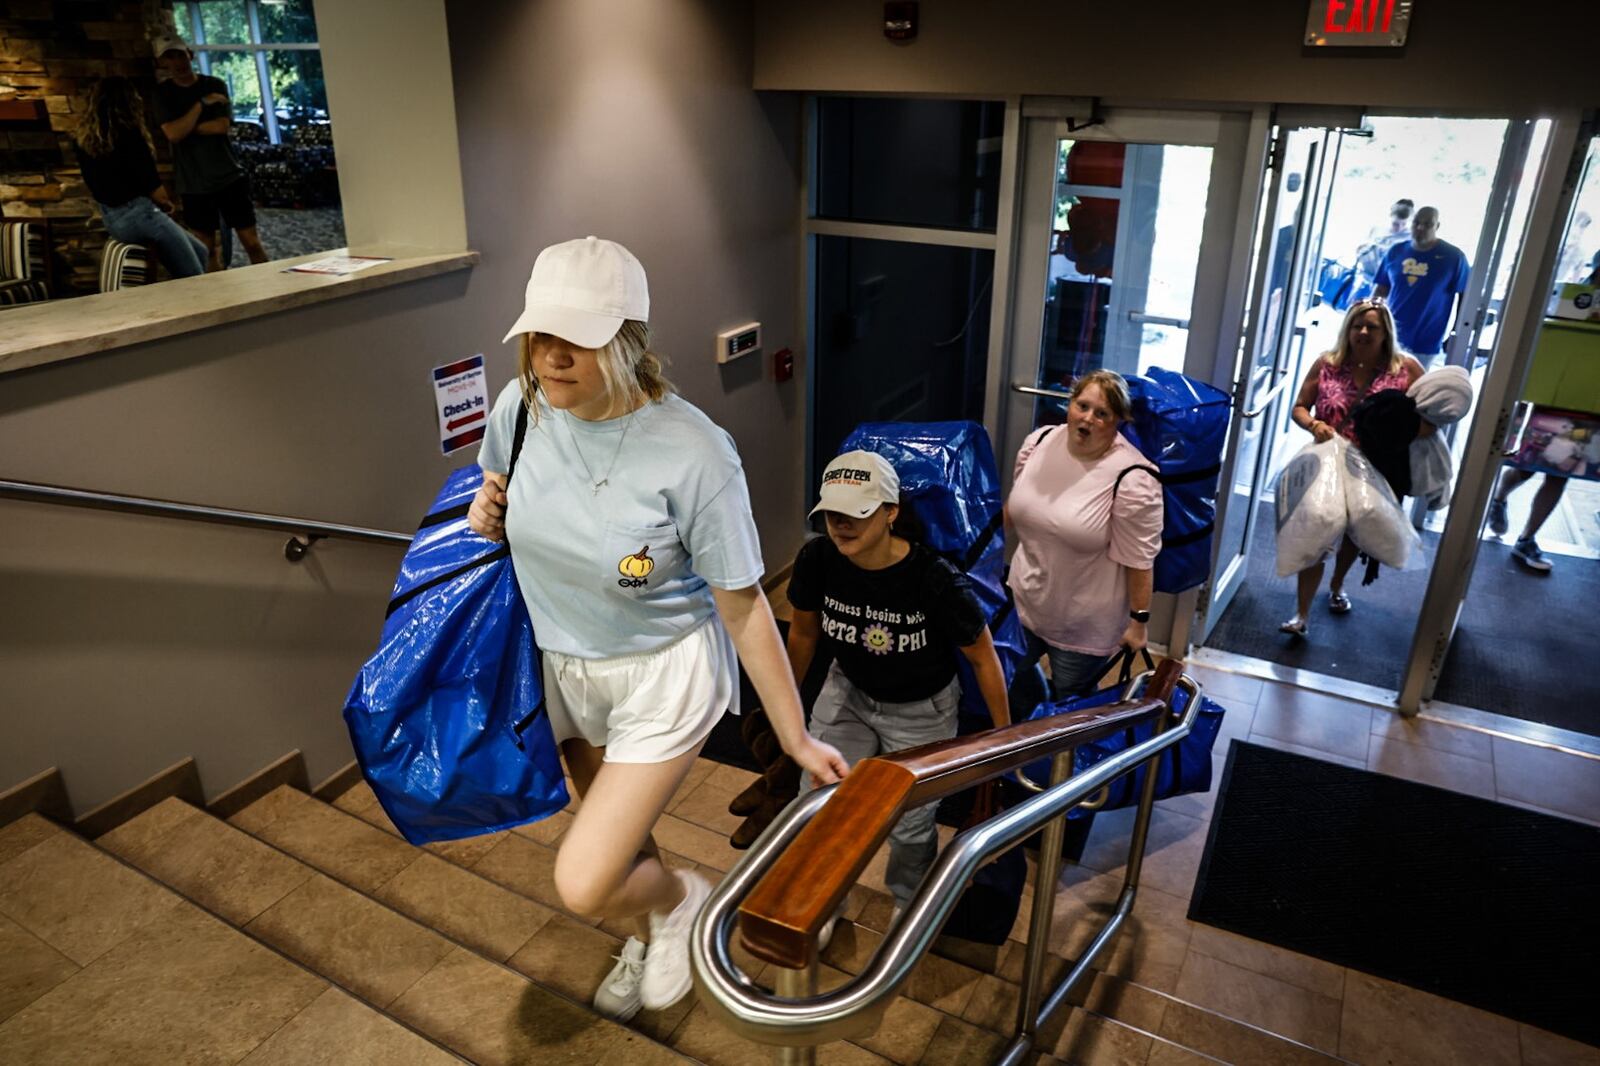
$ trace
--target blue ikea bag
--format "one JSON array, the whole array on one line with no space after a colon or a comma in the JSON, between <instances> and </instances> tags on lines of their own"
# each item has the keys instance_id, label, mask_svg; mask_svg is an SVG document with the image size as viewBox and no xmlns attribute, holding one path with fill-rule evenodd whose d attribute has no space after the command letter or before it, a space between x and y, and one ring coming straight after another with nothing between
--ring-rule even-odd
<instances>
[{"instance_id":1,"label":"blue ikea bag","mask_svg":"<svg viewBox=\"0 0 1600 1066\"><path fill-rule=\"evenodd\" d=\"M1202 693L1201 706L1189 734L1157 760L1156 800L1191 793L1210 791L1213 767L1211 755L1226 709ZM1134 652L1125 646L1106 661L1106 671L1121 665L1118 682L1089 695L1038 705L1030 716L1031 720L1118 703L1131 676ZM1111 735L1079 745L1074 752L1073 774L1079 773L1154 736L1155 721L1146 721ZM1098 810L1111 810L1136 805L1148 770L1148 765L1109 784L1109 797ZM1028 776L1041 785L1049 781L1050 761L1042 758L1024 768ZM1172 707L1179 715L1185 712L1190 696L1182 687L1173 689ZM1068 818L1091 817L1095 812L1072 808ZM1147 664L1151 663L1148 651L1144 653Z\"/></svg>"},{"instance_id":2,"label":"blue ikea bag","mask_svg":"<svg viewBox=\"0 0 1600 1066\"><path fill-rule=\"evenodd\" d=\"M387 815L413 845L472 836L544 818L568 804L558 751L544 707L540 664L531 624L506 545L479 536L467 526L466 511L482 480L482 470L475 465L451 472L403 558L376 653L362 667L343 709L358 763ZM513 472L526 426L526 409L519 414L511 465Z\"/></svg>"},{"instance_id":3,"label":"blue ikea bag","mask_svg":"<svg viewBox=\"0 0 1600 1066\"><path fill-rule=\"evenodd\" d=\"M1133 418L1122 426L1122 432L1154 466L1163 490L1164 515L1161 550L1153 564L1154 591L1177 594L1202 584L1210 575L1218 480L1231 411L1231 398L1219 389L1176 372L1154 367L1147 374L1126 377L1133 405Z\"/></svg>"},{"instance_id":4,"label":"blue ikea bag","mask_svg":"<svg viewBox=\"0 0 1600 1066\"><path fill-rule=\"evenodd\" d=\"M1023 630L1006 583L1001 484L991 443L985 428L973 421L883 422L861 424L842 442L840 453L858 449L876 452L888 460L900 479L901 507L910 509L921 529L922 543L951 562L967 576L985 614L1008 686L1025 655ZM962 694L961 715L990 720L968 661L958 656L957 665Z\"/></svg>"}]
</instances>

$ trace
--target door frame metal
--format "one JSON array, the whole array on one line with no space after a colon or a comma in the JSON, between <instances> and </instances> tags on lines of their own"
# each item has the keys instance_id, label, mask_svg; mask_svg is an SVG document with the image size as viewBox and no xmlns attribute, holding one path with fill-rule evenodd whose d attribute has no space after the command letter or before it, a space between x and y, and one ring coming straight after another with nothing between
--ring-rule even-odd
<instances>
[{"instance_id":1,"label":"door frame metal","mask_svg":"<svg viewBox=\"0 0 1600 1066\"><path fill-rule=\"evenodd\" d=\"M1449 518L1442 533L1397 700L1402 714L1415 715L1435 690L1475 568L1488 503L1501 468L1501 450L1515 402L1527 377L1556 265L1554 252L1559 248L1589 145L1596 131L1595 119L1567 108L1554 116L1525 226L1526 237L1513 272L1501 322L1460 465Z\"/></svg>"},{"instance_id":2,"label":"door frame metal","mask_svg":"<svg viewBox=\"0 0 1600 1066\"><path fill-rule=\"evenodd\" d=\"M1033 401L1014 387L1035 385L1043 315L1042 271L1025 271L1025 257L1045 263L1048 235L1036 233L1027 224L1053 204L1054 180L1030 190L1027 175L1042 153L1051 157L1058 136L1127 143L1200 145L1213 149L1201 248L1227 247L1217 258L1223 269L1197 269L1185 355L1185 372L1230 390L1240 341L1233 327L1241 319L1248 280L1253 224L1266 152L1271 108L1262 104L1234 110L1171 111L1119 106L1114 100L1095 112L1096 124L1076 129L1080 101L1025 98L1016 118L1015 137L1008 108L1007 139L1016 150L1011 172L1003 169L1002 218L996 253L997 287L1001 262L1006 262L1007 298L994 300L991 333L989 386L986 391L986 423L1000 455L1003 487L1009 492L1013 428L1031 424ZM1203 587L1177 596L1156 596L1150 628L1152 640L1176 652L1188 647ZM1032 375L1023 383L1018 376L1025 361ZM1031 193L1041 202L1027 202Z\"/></svg>"}]
</instances>

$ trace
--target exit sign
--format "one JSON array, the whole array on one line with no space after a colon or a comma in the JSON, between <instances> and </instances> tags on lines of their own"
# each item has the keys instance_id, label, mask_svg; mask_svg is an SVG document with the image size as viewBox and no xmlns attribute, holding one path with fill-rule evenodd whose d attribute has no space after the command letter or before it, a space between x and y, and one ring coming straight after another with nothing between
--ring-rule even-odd
<instances>
[{"instance_id":1,"label":"exit sign","mask_svg":"<svg viewBox=\"0 0 1600 1066\"><path fill-rule=\"evenodd\" d=\"M1306 30L1305 44L1314 47L1400 47L1405 44L1414 0L1311 0Z\"/></svg>"}]
</instances>

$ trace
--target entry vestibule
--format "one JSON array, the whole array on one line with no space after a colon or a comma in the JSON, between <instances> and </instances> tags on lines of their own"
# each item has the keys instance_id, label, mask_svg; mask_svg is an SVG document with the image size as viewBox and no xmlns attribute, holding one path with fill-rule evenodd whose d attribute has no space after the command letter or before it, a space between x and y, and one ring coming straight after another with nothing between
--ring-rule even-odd
<instances>
[{"instance_id":1,"label":"entry vestibule","mask_svg":"<svg viewBox=\"0 0 1600 1066\"><path fill-rule=\"evenodd\" d=\"M1219 502L1216 568L1209 586L1180 598L1160 597L1151 635L1174 646L1217 650L1240 670L1351 690L1414 712L1432 692L1457 618L1440 603L1445 576L1471 570L1471 556L1445 536L1447 521L1480 527L1484 510L1464 493L1483 482L1483 469L1464 470L1452 508L1424 516L1424 569L1386 575L1357 600L1359 633L1383 646L1382 661L1360 655L1319 615L1312 645L1288 657L1275 625L1257 641L1238 641L1238 620L1262 594L1293 597L1293 580L1273 574L1272 483L1304 435L1288 419L1289 408L1309 360L1333 345L1346 301L1324 290L1332 267L1355 257L1354 233L1380 221L1391 197L1440 207L1446 235L1468 255L1472 273L1454 308L1452 337L1438 360L1468 368L1475 386L1475 409L1451 434L1453 459L1488 467L1487 445L1471 450L1469 441L1494 436L1520 382L1524 334L1543 307L1540 270L1559 247L1564 177L1579 121L1572 113L1551 120L1364 115L1360 109L1171 110L1017 99L1008 100L999 162L989 351L979 355L985 381L982 409L1004 471L1024 435L1041 421L1058 421L1061 385L1096 365L1133 373L1159 364L1231 391L1235 410ZM1413 176L1397 164L1395 145L1434 151L1434 170ZM931 412L928 417L971 417L971 392L962 411ZM831 401L813 393L813 427ZM1466 177L1457 183L1437 180L1450 167Z\"/></svg>"}]
</instances>

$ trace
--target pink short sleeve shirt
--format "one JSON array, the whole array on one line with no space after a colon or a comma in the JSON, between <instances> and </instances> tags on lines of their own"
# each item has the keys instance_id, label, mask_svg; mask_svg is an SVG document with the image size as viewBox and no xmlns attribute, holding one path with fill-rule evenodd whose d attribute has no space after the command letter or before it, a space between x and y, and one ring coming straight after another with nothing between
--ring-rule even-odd
<instances>
[{"instance_id":1,"label":"pink short sleeve shirt","mask_svg":"<svg viewBox=\"0 0 1600 1066\"><path fill-rule=\"evenodd\" d=\"M1084 461L1070 454L1066 432L1050 433L1040 430L1029 436L1018 455L1008 509L1019 543L1011 562L1009 581L1022 622L1050 646L1095 655L1109 655L1118 648L1129 619L1124 568L1149 569L1160 549L1163 514L1161 488L1155 477L1143 472L1130 473L1114 491L1118 475L1129 466L1151 466L1150 462L1121 434L1099 459Z\"/></svg>"}]
</instances>

